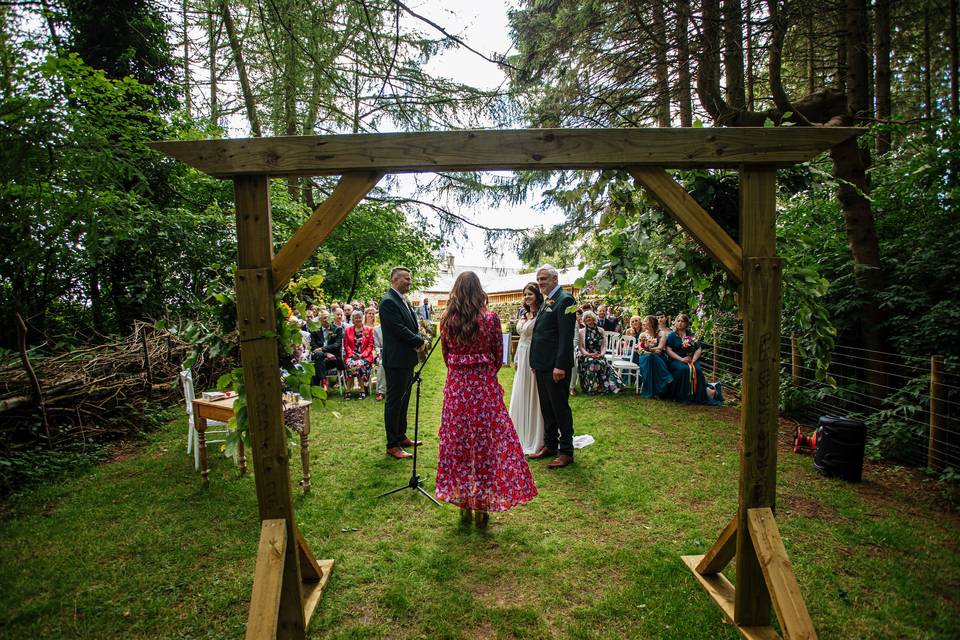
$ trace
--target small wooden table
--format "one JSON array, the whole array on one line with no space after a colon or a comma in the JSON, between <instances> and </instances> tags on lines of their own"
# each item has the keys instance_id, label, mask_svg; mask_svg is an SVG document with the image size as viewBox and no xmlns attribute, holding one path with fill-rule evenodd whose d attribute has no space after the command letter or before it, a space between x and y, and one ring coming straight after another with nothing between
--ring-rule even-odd
<instances>
[{"instance_id":1,"label":"small wooden table","mask_svg":"<svg viewBox=\"0 0 960 640\"><path fill-rule=\"evenodd\" d=\"M193 411L194 427L198 434L198 443L203 487L209 485L209 470L207 465L205 432L207 427L207 420L215 420L227 422L234 416L234 406L235 397L218 400L206 400L199 398L193 400ZM310 431L310 409L311 401L301 400L293 404L284 402L284 410L295 409L304 409L304 416L301 424L289 424L300 436L302 471L303 475L300 485L305 491L310 489L308 436ZM244 445L242 439L238 443L238 464L242 475L246 470L246 461Z\"/></svg>"}]
</instances>

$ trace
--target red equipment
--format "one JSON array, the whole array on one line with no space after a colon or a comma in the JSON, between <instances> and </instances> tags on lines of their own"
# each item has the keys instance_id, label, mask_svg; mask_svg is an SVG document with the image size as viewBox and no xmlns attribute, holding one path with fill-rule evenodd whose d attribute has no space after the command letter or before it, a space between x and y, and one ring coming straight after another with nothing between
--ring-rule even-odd
<instances>
[{"instance_id":1,"label":"red equipment","mask_svg":"<svg viewBox=\"0 0 960 640\"><path fill-rule=\"evenodd\" d=\"M812 432L809 436L805 436L801 431L799 425L795 432L793 453L808 452L815 452L817 447L817 431Z\"/></svg>"}]
</instances>

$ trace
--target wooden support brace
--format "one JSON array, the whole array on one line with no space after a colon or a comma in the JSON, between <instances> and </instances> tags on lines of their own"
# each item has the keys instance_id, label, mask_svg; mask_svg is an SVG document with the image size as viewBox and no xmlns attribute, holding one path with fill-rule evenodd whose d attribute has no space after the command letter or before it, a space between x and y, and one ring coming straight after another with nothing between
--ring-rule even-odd
<instances>
[{"instance_id":1,"label":"wooden support brace","mask_svg":"<svg viewBox=\"0 0 960 640\"><path fill-rule=\"evenodd\" d=\"M262 521L253 588L245 638L249 640L276 639L287 542L287 528L285 519L269 519Z\"/></svg>"},{"instance_id":2,"label":"wooden support brace","mask_svg":"<svg viewBox=\"0 0 960 640\"><path fill-rule=\"evenodd\" d=\"M323 203L318 206L311 216L296 232L277 254L272 263L274 291L279 291L308 258L333 231L383 176L383 172L358 172L344 175L331 195Z\"/></svg>"},{"instance_id":3,"label":"wooden support brace","mask_svg":"<svg viewBox=\"0 0 960 640\"><path fill-rule=\"evenodd\" d=\"M737 629L741 636L748 640L780 640L780 636L769 625L757 626L741 626L736 624L734 620L734 609L735 587L722 573L702 575L697 568L703 561L706 556L692 555L682 557L683 562L693 573L698 582L712 600L717 604L727 621Z\"/></svg>"},{"instance_id":4,"label":"wooden support brace","mask_svg":"<svg viewBox=\"0 0 960 640\"><path fill-rule=\"evenodd\" d=\"M719 262L736 283L742 282L742 251L740 247L706 211L668 174L662 169L654 167L628 167L627 171L665 208L684 229L698 241L711 256Z\"/></svg>"},{"instance_id":5,"label":"wooden support brace","mask_svg":"<svg viewBox=\"0 0 960 640\"><path fill-rule=\"evenodd\" d=\"M768 589L771 595L775 612L786 640L816 640L817 635L805 605L789 559L781 538L771 508L754 508L748 510L748 520L749 534L760 563Z\"/></svg>"},{"instance_id":6,"label":"wooden support brace","mask_svg":"<svg viewBox=\"0 0 960 640\"><path fill-rule=\"evenodd\" d=\"M696 567L696 573L703 575L718 574L735 556L737 541L738 518L735 516L722 531L718 539Z\"/></svg>"}]
</instances>

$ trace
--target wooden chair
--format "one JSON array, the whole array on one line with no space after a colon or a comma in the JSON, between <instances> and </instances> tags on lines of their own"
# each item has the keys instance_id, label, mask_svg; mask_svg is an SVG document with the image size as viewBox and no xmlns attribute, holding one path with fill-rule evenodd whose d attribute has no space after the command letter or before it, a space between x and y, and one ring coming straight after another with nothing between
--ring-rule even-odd
<instances>
[{"instance_id":1,"label":"wooden chair","mask_svg":"<svg viewBox=\"0 0 960 640\"><path fill-rule=\"evenodd\" d=\"M187 453L194 453L195 470L200 471L199 435L194 427L193 404L195 393L192 376L192 370L186 368L180 372L180 380L183 390L188 418L188 432ZM207 419L208 428L205 432L208 436L206 440L207 444L214 443L224 443L229 432L228 424L218 420ZM223 435L222 439L210 439L209 435Z\"/></svg>"}]
</instances>

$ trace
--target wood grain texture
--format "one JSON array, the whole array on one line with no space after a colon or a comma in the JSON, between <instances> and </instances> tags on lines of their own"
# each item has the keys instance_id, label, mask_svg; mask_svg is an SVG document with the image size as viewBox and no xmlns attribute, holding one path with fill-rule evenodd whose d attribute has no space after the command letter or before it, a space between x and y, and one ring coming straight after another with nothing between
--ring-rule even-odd
<instances>
[{"instance_id":1,"label":"wood grain texture","mask_svg":"<svg viewBox=\"0 0 960 640\"><path fill-rule=\"evenodd\" d=\"M694 555L692 556L682 556L682 561L691 571L701 586L718 606L726 619L735 627L742 637L748 640L780 640L780 636L769 625L757 626L739 626L734 621L734 608L735 590L734 585L721 573L705 575L698 573L697 568L705 556Z\"/></svg>"},{"instance_id":2,"label":"wood grain texture","mask_svg":"<svg viewBox=\"0 0 960 640\"><path fill-rule=\"evenodd\" d=\"M152 147L215 177L259 174L272 176L337 175L354 171L419 172L462 170L526 170L654 166L671 168L734 167L743 163L767 163L781 167L803 162L843 141L863 133L863 129L832 127L735 128L540 129L518 130L477 130L261 138L151 143Z\"/></svg>"},{"instance_id":3,"label":"wood grain texture","mask_svg":"<svg viewBox=\"0 0 960 640\"><path fill-rule=\"evenodd\" d=\"M277 625L281 594L281 589L286 553L287 535L286 522L282 519L269 519L262 521L251 600L245 637L249 640L274 639L277 635Z\"/></svg>"},{"instance_id":4,"label":"wood grain texture","mask_svg":"<svg viewBox=\"0 0 960 640\"><path fill-rule=\"evenodd\" d=\"M743 369L740 426L740 472L738 490L738 531L747 532L747 509L759 507L775 507L776 451L778 416L779 361L781 297L781 262L774 257L776 249L775 222L775 172L771 168L743 167L740 172L740 241L744 257L743 278L739 296L743 321ZM764 626L770 623L770 597L763 573L749 535L737 537L735 617L737 624L747 626Z\"/></svg>"},{"instance_id":5,"label":"wood grain texture","mask_svg":"<svg viewBox=\"0 0 960 640\"><path fill-rule=\"evenodd\" d=\"M749 534L759 559L769 589L773 600L774 609L786 640L816 640L817 635L801 594L799 587L772 512L768 507L748 510Z\"/></svg>"},{"instance_id":6,"label":"wood grain texture","mask_svg":"<svg viewBox=\"0 0 960 640\"><path fill-rule=\"evenodd\" d=\"M330 577L335 561L331 559L318 560L318 565L322 573L321 579L317 582L311 583L304 586L304 606L305 624L308 625L318 605Z\"/></svg>"},{"instance_id":7,"label":"wood grain texture","mask_svg":"<svg viewBox=\"0 0 960 640\"><path fill-rule=\"evenodd\" d=\"M241 342L264 337L276 329L276 321L274 300L272 296L237 296L237 327ZM236 291L240 291L248 283L255 287L260 283L270 282L272 275L272 270L268 268L257 269L249 268L247 269L238 269L235 276Z\"/></svg>"},{"instance_id":8,"label":"wood grain texture","mask_svg":"<svg viewBox=\"0 0 960 640\"><path fill-rule=\"evenodd\" d=\"M282 392L276 335L276 314L269 312L261 325L266 334L242 341L240 351L247 402L247 413L260 520L283 519L286 523L288 541L296 540L296 527L293 510L289 469L288 450L281 403ZM267 178L261 177L235 179L237 204L238 262L241 269L260 270L264 277L237 279L237 309L265 309L265 300L273 300L271 261L272 257L272 237L269 196L266 186ZM301 640L304 636L303 594L297 545L288 543L285 560L276 638Z\"/></svg>"},{"instance_id":9,"label":"wood grain texture","mask_svg":"<svg viewBox=\"0 0 960 640\"><path fill-rule=\"evenodd\" d=\"M741 248L679 184L661 168L653 167L628 167L628 171L671 215L725 270L739 284L742 280L742 255Z\"/></svg>"},{"instance_id":10,"label":"wood grain texture","mask_svg":"<svg viewBox=\"0 0 960 640\"><path fill-rule=\"evenodd\" d=\"M344 175L331 195L322 204L318 206L311 216L296 232L281 249L273 260L274 285L275 291L279 291L311 255L385 174L377 172L363 172Z\"/></svg>"},{"instance_id":11,"label":"wood grain texture","mask_svg":"<svg viewBox=\"0 0 960 640\"><path fill-rule=\"evenodd\" d=\"M697 573L705 575L716 574L723 570L735 556L738 521L736 515L722 531L717 540L704 556L702 561L696 568Z\"/></svg>"}]
</instances>

